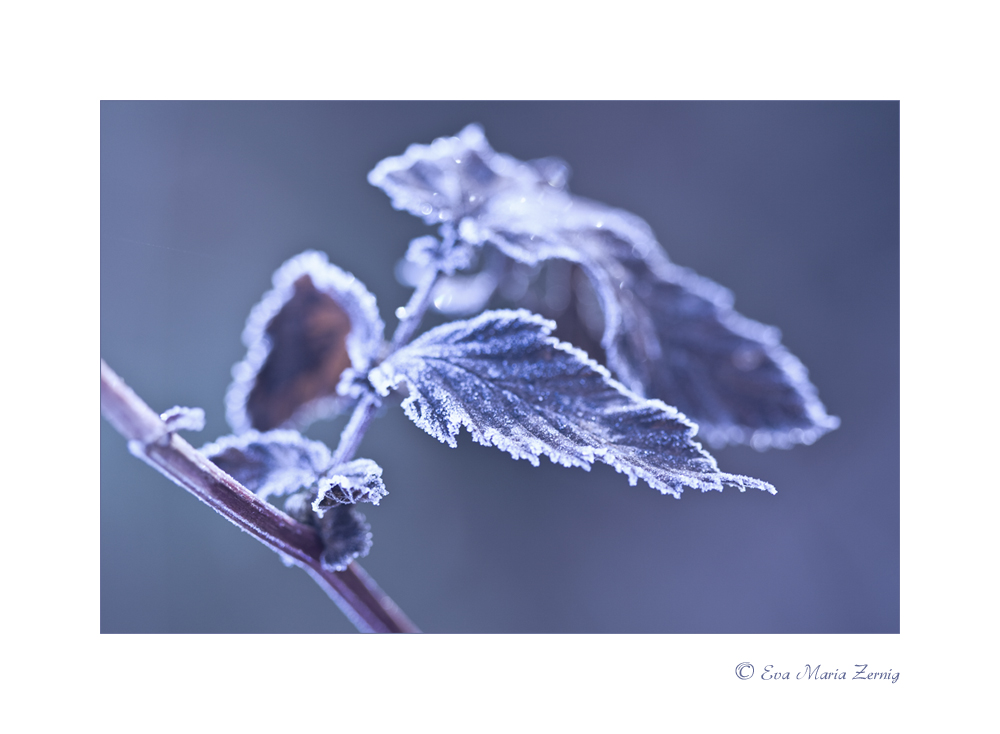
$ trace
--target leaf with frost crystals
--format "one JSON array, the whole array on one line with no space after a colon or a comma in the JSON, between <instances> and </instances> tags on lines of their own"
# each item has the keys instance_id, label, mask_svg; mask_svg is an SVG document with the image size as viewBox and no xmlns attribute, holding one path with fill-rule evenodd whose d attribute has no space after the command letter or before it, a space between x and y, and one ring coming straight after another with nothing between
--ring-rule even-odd
<instances>
[{"instance_id":1,"label":"leaf with frost crystals","mask_svg":"<svg viewBox=\"0 0 1000 734\"><path fill-rule=\"evenodd\" d=\"M370 526L366 521L365 516L350 505L336 505L332 511L326 513L319 522L319 533L324 544L324 549L321 559L323 569L331 571L344 571L353 559L366 556L372 546L372 535Z\"/></svg>"},{"instance_id":2,"label":"leaf with frost crystals","mask_svg":"<svg viewBox=\"0 0 1000 734\"><path fill-rule=\"evenodd\" d=\"M405 210L424 219L427 224L458 222L464 217L474 215L491 198L504 191L520 191L539 187L558 188L564 186L569 169L562 161L552 158L526 163L494 151L487 141L480 126L471 123L455 136L437 139L429 145L411 144L403 155L385 158L368 175L369 182L385 191L390 197L394 208Z\"/></svg>"},{"instance_id":3,"label":"leaf with frost crystals","mask_svg":"<svg viewBox=\"0 0 1000 734\"><path fill-rule=\"evenodd\" d=\"M273 274L273 287L252 310L243 333L243 340L248 349L246 357L232 369L234 380L226 394L227 418L236 433L285 427L302 428L313 421L340 412L356 395L350 383L354 375L366 373L383 343L384 327L373 295L352 275L329 263L324 252L306 251L288 260Z\"/></svg>"},{"instance_id":4,"label":"leaf with frost crystals","mask_svg":"<svg viewBox=\"0 0 1000 734\"><path fill-rule=\"evenodd\" d=\"M780 344L779 331L743 317L732 309L732 295L720 286L670 262L646 222L633 214L568 194L568 166L554 158L525 163L493 151L479 127L471 124L456 136L409 147L404 155L383 160L369 175L369 181L387 191L395 207L455 228L462 240L477 247L490 242L508 258L532 266L556 260L567 260L585 273L604 317L601 349L613 373L634 392L672 404L701 425L701 435L712 444L746 443L760 449L812 442L840 424L838 419L827 414L803 365ZM499 282L486 270L474 277L443 279L434 292L435 307L444 313L465 314L483 306ZM556 313L560 333L590 345L593 320L563 308L564 317ZM571 302L585 307L592 294L579 292L578 279L572 286ZM514 298L514 305L525 306L531 302Z\"/></svg>"},{"instance_id":5,"label":"leaf with frost crystals","mask_svg":"<svg viewBox=\"0 0 1000 734\"><path fill-rule=\"evenodd\" d=\"M781 345L779 331L746 318L732 310L732 293L717 284L669 261L643 221L632 215L561 192L550 192L529 202L498 203L475 226L474 236L488 240L509 257L530 264L552 259L573 261L586 273L604 313L604 332L601 342L609 367L633 392L669 402L700 425L700 433L712 446L746 442L759 449L811 442L839 425L839 419L828 416L802 364Z\"/></svg>"},{"instance_id":6,"label":"leaf with frost crystals","mask_svg":"<svg viewBox=\"0 0 1000 734\"><path fill-rule=\"evenodd\" d=\"M604 331L601 343L609 367L633 392L669 402L698 423L702 434L713 446L745 442L759 449L812 442L839 425L839 419L828 416L802 364L781 345L779 331L746 318L734 311L730 291L669 261L646 222L633 214L571 195L565 189L525 184L521 189L511 186L496 193L457 225L460 236L472 244L491 243L508 258L530 265L555 260L571 261L586 273L603 311Z\"/></svg>"},{"instance_id":7,"label":"leaf with frost crystals","mask_svg":"<svg viewBox=\"0 0 1000 734\"><path fill-rule=\"evenodd\" d=\"M382 468L375 462L369 459L357 459L335 467L322 476L317 483L317 496L311 507L321 518L330 508L343 504L355 504L359 502L370 502L376 506L387 493L382 477Z\"/></svg>"},{"instance_id":8,"label":"leaf with frost crystals","mask_svg":"<svg viewBox=\"0 0 1000 734\"><path fill-rule=\"evenodd\" d=\"M274 430L266 433L251 431L239 436L225 436L201 448L201 453L248 489L263 499L273 496L287 495L314 484L317 478L330 469L331 457L329 449L320 442L306 439L297 432L289 430Z\"/></svg>"},{"instance_id":9,"label":"leaf with frost crystals","mask_svg":"<svg viewBox=\"0 0 1000 734\"><path fill-rule=\"evenodd\" d=\"M498 278L498 289L501 299L554 321L558 324L552 335L581 349L596 361L607 366L607 360L601 341L604 330L604 316L596 293L585 271L579 264L557 259L548 260L539 265L530 266L505 258L506 263ZM494 252L492 247L485 252ZM497 251L496 256L504 257Z\"/></svg>"},{"instance_id":10,"label":"leaf with frost crystals","mask_svg":"<svg viewBox=\"0 0 1000 734\"><path fill-rule=\"evenodd\" d=\"M536 466L542 454L556 463L588 469L598 460L627 475L633 486L640 477L657 490L679 497L684 487L721 490L725 486L775 490L760 480L719 472L715 460L691 439L696 429L674 409L657 400L643 400L609 377L609 373L579 350L548 336L556 324L526 311L488 311L471 320L454 322L432 329L396 353L368 374L371 382L381 395L404 382L410 391L402 405L408 417L429 434L455 448L459 429L464 425L478 444L493 445Z\"/></svg>"}]
</instances>

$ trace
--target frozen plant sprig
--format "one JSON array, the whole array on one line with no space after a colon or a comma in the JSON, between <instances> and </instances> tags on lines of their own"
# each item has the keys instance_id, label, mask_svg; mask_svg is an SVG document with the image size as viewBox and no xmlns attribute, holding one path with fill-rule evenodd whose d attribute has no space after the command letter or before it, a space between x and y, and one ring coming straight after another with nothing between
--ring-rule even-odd
<instances>
[{"instance_id":1,"label":"frozen plant sprig","mask_svg":"<svg viewBox=\"0 0 1000 734\"><path fill-rule=\"evenodd\" d=\"M101 412L113 427L126 438L130 452L211 507L224 517L277 553L285 563L302 567L330 597L359 630L365 632L417 632L417 628L357 563L350 563L343 571L329 571L323 561L329 550L315 528L283 513L258 497L209 460L176 433L176 429L159 416L101 360Z\"/></svg>"},{"instance_id":2,"label":"frozen plant sprig","mask_svg":"<svg viewBox=\"0 0 1000 734\"><path fill-rule=\"evenodd\" d=\"M574 195L568 191L569 166L553 158L523 162L492 150L480 127L471 124L454 137L409 147L403 155L384 160L369 174L369 181L386 191L395 207L456 230L460 241L481 252L479 278L459 275L444 279L437 287L435 302L443 313L454 312L453 303L484 306L495 293L512 306L538 310L558 323L557 336L563 331L598 358L634 393L673 405L699 426L699 434L714 446L743 442L759 449L808 444L839 425L839 420L827 414L803 365L780 344L780 332L735 313L730 291L670 261L645 221L630 213ZM541 288L531 288L533 279L544 281ZM401 269L403 275L412 275L413 266Z\"/></svg>"},{"instance_id":3,"label":"frozen plant sprig","mask_svg":"<svg viewBox=\"0 0 1000 734\"><path fill-rule=\"evenodd\" d=\"M686 487L704 491L735 487L776 491L767 481L725 473L694 438L699 431L711 444L746 443L760 449L812 442L839 423L824 410L802 364L781 345L778 332L735 313L728 290L670 262L645 222L632 214L572 195L568 190L569 166L554 158L523 162L493 151L479 127L472 124L458 134L381 161L368 177L389 195L393 205L439 226L438 233L412 240L396 274L415 288L388 343L375 298L357 279L312 250L294 257L276 271L271 289L251 312L243 336L248 355L235 368L226 398L227 418L235 433L205 446L200 452L263 501L283 504L287 520L315 533L323 550L311 556L323 574L348 573L371 548L372 532L357 503L378 504L388 493L377 463L354 456L384 399L401 391L403 411L416 425L453 448L463 426L475 441L537 464L543 454L556 464L588 470L597 461L678 499ZM335 451L297 432L312 422L354 407ZM428 307L450 315L475 315L494 300L512 305L441 325L413 339ZM198 423L192 409L173 409L168 417L181 429Z\"/></svg>"}]
</instances>

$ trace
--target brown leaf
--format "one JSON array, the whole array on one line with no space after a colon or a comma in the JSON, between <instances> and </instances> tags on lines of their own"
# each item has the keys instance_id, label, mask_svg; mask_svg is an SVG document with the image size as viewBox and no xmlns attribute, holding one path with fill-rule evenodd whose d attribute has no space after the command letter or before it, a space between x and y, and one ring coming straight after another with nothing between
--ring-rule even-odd
<instances>
[{"instance_id":1,"label":"brown leaf","mask_svg":"<svg viewBox=\"0 0 1000 734\"><path fill-rule=\"evenodd\" d=\"M247 409L254 429L267 432L287 422L301 406L320 397L336 394L336 388L343 371L351 365L346 346L346 338L351 326L347 312L328 295L318 290L308 275L304 275L294 282L295 294L267 326L266 333L272 344L272 348L254 383L247 400Z\"/></svg>"},{"instance_id":2,"label":"brown leaf","mask_svg":"<svg viewBox=\"0 0 1000 734\"><path fill-rule=\"evenodd\" d=\"M234 381L227 392L227 418L237 435L252 429L265 432L280 427L302 428L312 421L340 413L353 399L336 391L346 370L352 368L363 374L381 347L384 329L374 298L354 276L329 263L323 252L307 251L289 260L276 271L273 280L274 286L252 310L242 337L248 348L247 357L233 368Z\"/></svg>"}]
</instances>

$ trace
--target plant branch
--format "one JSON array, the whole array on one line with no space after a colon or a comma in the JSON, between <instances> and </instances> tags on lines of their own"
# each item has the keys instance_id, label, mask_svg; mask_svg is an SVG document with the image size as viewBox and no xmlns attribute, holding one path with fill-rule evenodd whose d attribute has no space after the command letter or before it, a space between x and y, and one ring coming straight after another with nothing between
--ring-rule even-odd
<instances>
[{"instance_id":1,"label":"plant branch","mask_svg":"<svg viewBox=\"0 0 1000 734\"><path fill-rule=\"evenodd\" d=\"M380 399L369 389L360 399L348 423L343 430L337 447L332 456L331 466L336 466L350 461L356 452L381 403Z\"/></svg>"},{"instance_id":2,"label":"plant branch","mask_svg":"<svg viewBox=\"0 0 1000 734\"><path fill-rule=\"evenodd\" d=\"M333 572L324 570L320 561L323 543L314 529L297 521L257 497L207 459L182 438L170 432L160 417L101 359L101 411L110 423L127 439L130 452L200 499L243 530L309 573L361 632L419 632L417 628L357 563L351 563L345 571Z\"/></svg>"}]
</instances>

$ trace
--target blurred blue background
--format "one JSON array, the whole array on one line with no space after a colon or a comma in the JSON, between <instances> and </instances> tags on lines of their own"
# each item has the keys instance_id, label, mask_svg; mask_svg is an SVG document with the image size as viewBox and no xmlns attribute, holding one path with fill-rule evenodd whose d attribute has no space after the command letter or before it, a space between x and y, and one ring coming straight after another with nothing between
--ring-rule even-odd
<instances>
[{"instance_id":1,"label":"blurred blue background","mask_svg":"<svg viewBox=\"0 0 1000 734\"><path fill-rule=\"evenodd\" d=\"M431 231L366 182L366 173L384 157L480 122L494 148L522 159L559 155L572 165L571 192L634 212L647 220L672 259L732 289L741 314L782 329L785 345L806 364L829 412L842 418L842 427L810 446L761 453L739 446L713 452L724 471L765 478L779 493L688 493L676 501L599 465L591 473L544 463L538 468L472 442L464 432L455 451L421 432L394 405L370 430L359 454L380 462L390 494L379 507L365 507L375 544L362 565L424 631L474 633L898 633L899 624L899 103L441 102L176 103L104 102L101 107L101 352L104 359L158 412L177 404L204 407L208 428L186 436L197 447L228 431L222 404L232 365L246 353L239 337L246 317L283 261L308 247L322 250L376 293L388 329L409 293L391 274L411 238ZM348 632L354 629L310 579L128 453L123 439L101 420L101 629L103 633ZM343 420L314 424L307 434L335 446Z\"/></svg>"}]
</instances>

